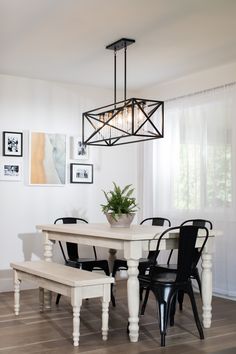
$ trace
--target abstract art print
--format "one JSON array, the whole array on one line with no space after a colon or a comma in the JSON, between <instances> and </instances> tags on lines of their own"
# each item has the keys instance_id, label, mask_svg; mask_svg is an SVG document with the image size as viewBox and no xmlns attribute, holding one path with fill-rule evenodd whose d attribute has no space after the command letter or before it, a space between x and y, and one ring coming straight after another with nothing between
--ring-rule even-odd
<instances>
[{"instance_id":1,"label":"abstract art print","mask_svg":"<svg viewBox=\"0 0 236 354\"><path fill-rule=\"evenodd\" d=\"M12 132L4 131L3 134L3 156L17 156L21 157L23 154L23 133L19 132Z\"/></svg>"},{"instance_id":2,"label":"abstract art print","mask_svg":"<svg viewBox=\"0 0 236 354\"><path fill-rule=\"evenodd\" d=\"M0 161L0 180L9 181L18 181L22 180L22 162L18 160L20 159L5 158L1 158Z\"/></svg>"},{"instance_id":3,"label":"abstract art print","mask_svg":"<svg viewBox=\"0 0 236 354\"><path fill-rule=\"evenodd\" d=\"M36 132L31 132L30 141L30 185L53 185L60 186L65 184L66 178L66 135L60 134L55 134Z\"/></svg>"},{"instance_id":4,"label":"abstract art print","mask_svg":"<svg viewBox=\"0 0 236 354\"><path fill-rule=\"evenodd\" d=\"M93 165L91 164L79 164L74 163L70 164L70 182L73 183L86 183L90 184L93 183Z\"/></svg>"}]
</instances>

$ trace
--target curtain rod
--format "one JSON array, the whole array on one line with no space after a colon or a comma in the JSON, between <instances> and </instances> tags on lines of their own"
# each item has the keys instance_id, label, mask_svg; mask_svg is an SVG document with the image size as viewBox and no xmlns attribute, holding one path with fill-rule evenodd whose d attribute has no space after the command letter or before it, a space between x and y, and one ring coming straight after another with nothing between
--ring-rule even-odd
<instances>
[{"instance_id":1,"label":"curtain rod","mask_svg":"<svg viewBox=\"0 0 236 354\"><path fill-rule=\"evenodd\" d=\"M214 87L215 88L204 89L206 90L196 91L196 92L184 95L175 97L176 98L171 98L164 101L166 102L170 102L176 100L182 99L184 98L193 96L212 91L224 88L236 85L236 82L232 82L227 84L226 84Z\"/></svg>"}]
</instances>

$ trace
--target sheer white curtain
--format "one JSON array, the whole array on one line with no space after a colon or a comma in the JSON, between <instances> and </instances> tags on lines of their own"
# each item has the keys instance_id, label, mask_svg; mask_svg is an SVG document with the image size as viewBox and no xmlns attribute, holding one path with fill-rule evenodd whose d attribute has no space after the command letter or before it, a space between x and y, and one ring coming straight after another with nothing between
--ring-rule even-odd
<instances>
[{"instance_id":1,"label":"sheer white curtain","mask_svg":"<svg viewBox=\"0 0 236 354\"><path fill-rule=\"evenodd\" d=\"M211 220L215 229L222 230L223 235L216 238L213 270L214 274L214 292L220 294L236 298L236 209L235 205L236 193L236 84L231 84L224 87L166 102L165 107L165 138L144 144L140 148L140 184L142 207L142 217L155 216L162 216L170 218L173 226L187 219L192 218L202 218Z\"/></svg>"}]
</instances>

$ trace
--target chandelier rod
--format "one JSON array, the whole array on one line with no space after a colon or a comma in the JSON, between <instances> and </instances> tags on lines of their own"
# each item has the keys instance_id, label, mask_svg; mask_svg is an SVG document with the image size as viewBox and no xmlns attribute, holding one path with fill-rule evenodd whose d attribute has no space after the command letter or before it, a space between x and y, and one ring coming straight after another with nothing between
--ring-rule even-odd
<instances>
[{"instance_id":1,"label":"chandelier rod","mask_svg":"<svg viewBox=\"0 0 236 354\"><path fill-rule=\"evenodd\" d=\"M124 99L126 102L126 79L127 63L127 46L125 42L124 51Z\"/></svg>"},{"instance_id":2,"label":"chandelier rod","mask_svg":"<svg viewBox=\"0 0 236 354\"><path fill-rule=\"evenodd\" d=\"M117 99L116 94L116 49L114 49L114 99L115 109L116 107L116 97Z\"/></svg>"}]
</instances>

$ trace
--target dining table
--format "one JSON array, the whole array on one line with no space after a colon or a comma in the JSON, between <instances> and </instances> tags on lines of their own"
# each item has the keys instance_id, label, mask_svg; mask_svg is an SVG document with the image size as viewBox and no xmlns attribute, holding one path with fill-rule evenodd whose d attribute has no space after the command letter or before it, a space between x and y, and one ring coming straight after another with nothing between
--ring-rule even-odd
<instances>
[{"instance_id":1,"label":"dining table","mask_svg":"<svg viewBox=\"0 0 236 354\"><path fill-rule=\"evenodd\" d=\"M139 259L143 257L143 252L156 249L157 241L159 236L167 227L144 225L132 225L127 228L112 228L109 224L101 223L91 223L89 224L53 224L37 225L36 228L41 232L44 239L44 259L49 262L53 262L53 245L58 241L70 242L84 245L104 247L110 249L122 250L124 253L124 257L127 261L128 270L127 287L128 310L129 336L131 342L137 342L139 334L139 289L138 272ZM212 311L212 257L214 249L214 242L218 232L213 230L209 230L209 237L202 253L201 262L202 274L201 272L202 286L202 314L203 326L208 329L211 325ZM178 231L174 230L166 234L162 240L160 246L160 250L169 250L178 248ZM203 230L199 230L196 247L201 247L204 240L204 234ZM47 299L44 300L48 302L47 306L50 307L50 293Z\"/></svg>"}]
</instances>

